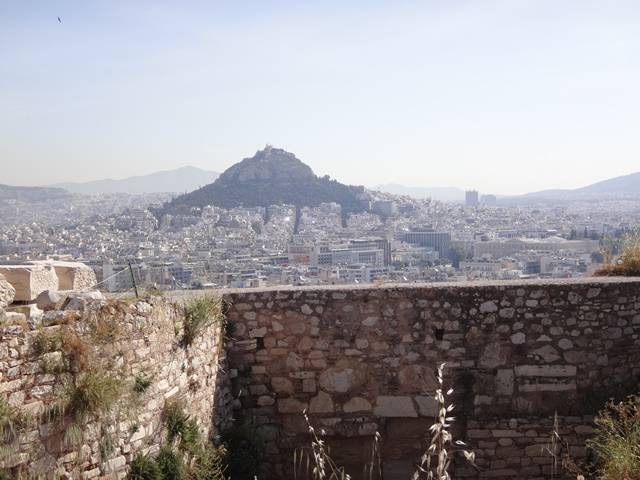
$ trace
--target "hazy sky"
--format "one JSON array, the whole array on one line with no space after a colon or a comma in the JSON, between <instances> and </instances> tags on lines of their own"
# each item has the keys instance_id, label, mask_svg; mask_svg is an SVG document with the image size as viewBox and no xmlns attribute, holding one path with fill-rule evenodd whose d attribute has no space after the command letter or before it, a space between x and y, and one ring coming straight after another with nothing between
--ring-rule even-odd
<instances>
[{"instance_id":1,"label":"hazy sky","mask_svg":"<svg viewBox=\"0 0 640 480\"><path fill-rule=\"evenodd\" d=\"M636 1L569 0L320 1L102 1L0 1L0 183L28 185L122 177L188 165L221 171L269 143L293 152L320 174L328 174L344 182L369 185L394 182L414 186L455 186L497 193L516 193L547 188L573 187L640 170L640 3Z\"/></svg>"}]
</instances>

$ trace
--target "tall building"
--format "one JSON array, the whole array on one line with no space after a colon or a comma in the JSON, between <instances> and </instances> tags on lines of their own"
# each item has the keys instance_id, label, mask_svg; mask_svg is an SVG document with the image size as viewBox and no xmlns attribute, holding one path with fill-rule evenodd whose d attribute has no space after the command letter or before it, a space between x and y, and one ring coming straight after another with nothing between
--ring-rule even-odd
<instances>
[{"instance_id":1,"label":"tall building","mask_svg":"<svg viewBox=\"0 0 640 480\"><path fill-rule=\"evenodd\" d=\"M479 196L478 191L475 190L465 191L465 205L468 207L477 207L479 204Z\"/></svg>"},{"instance_id":2,"label":"tall building","mask_svg":"<svg viewBox=\"0 0 640 480\"><path fill-rule=\"evenodd\" d=\"M418 245L422 247L430 247L437 251L441 258L448 258L450 251L451 237L450 233L445 232L427 231L410 231L402 234L401 239L409 244Z\"/></svg>"}]
</instances>

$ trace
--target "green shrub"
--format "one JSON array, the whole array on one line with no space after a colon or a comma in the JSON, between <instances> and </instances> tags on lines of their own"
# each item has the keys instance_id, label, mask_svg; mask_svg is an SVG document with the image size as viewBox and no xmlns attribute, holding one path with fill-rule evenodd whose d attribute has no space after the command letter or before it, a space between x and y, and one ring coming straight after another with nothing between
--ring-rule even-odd
<instances>
[{"instance_id":1,"label":"green shrub","mask_svg":"<svg viewBox=\"0 0 640 480\"><path fill-rule=\"evenodd\" d=\"M178 440L178 445L181 451L195 455L198 451L202 440L196 419L189 416L185 411L183 401L179 400L166 402L162 415L164 424L166 428L169 442L173 442Z\"/></svg>"},{"instance_id":2,"label":"green shrub","mask_svg":"<svg viewBox=\"0 0 640 480\"><path fill-rule=\"evenodd\" d=\"M631 396L625 401L616 403L611 400L599 414L595 421L596 427L594 437L587 442L587 446L594 452L597 458L598 478L602 480L640 480L640 396Z\"/></svg>"},{"instance_id":3,"label":"green shrub","mask_svg":"<svg viewBox=\"0 0 640 480\"><path fill-rule=\"evenodd\" d=\"M183 430L180 433L180 441L179 446L182 451L187 452L193 455L197 454L199 448L201 443L201 436L197 421L195 418L189 418L184 426Z\"/></svg>"},{"instance_id":4,"label":"green shrub","mask_svg":"<svg viewBox=\"0 0 640 480\"><path fill-rule=\"evenodd\" d=\"M159 467L153 459L146 455L138 454L130 464L129 471L126 478L129 480L163 480L163 477Z\"/></svg>"},{"instance_id":5,"label":"green shrub","mask_svg":"<svg viewBox=\"0 0 640 480\"><path fill-rule=\"evenodd\" d=\"M222 308L220 298L212 295L205 295L207 296L198 297L191 299L184 307L184 327L183 342L185 346L191 345L195 339L201 335L206 329L222 318Z\"/></svg>"},{"instance_id":6,"label":"green shrub","mask_svg":"<svg viewBox=\"0 0 640 480\"><path fill-rule=\"evenodd\" d=\"M112 454L114 453L116 445L114 441L113 435L110 434L102 430L101 435L101 439L99 443L99 447L100 457L102 461L107 461Z\"/></svg>"},{"instance_id":7,"label":"green shrub","mask_svg":"<svg viewBox=\"0 0 640 480\"><path fill-rule=\"evenodd\" d=\"M134 381L133 390L135 393L142 394L146 392L152 384L152 379L143 375L136 375Z\"/></svg>"},{"instance_id":8,"label":"green shrub","mask_svg":"<svg viewBox=\"0 0 640 480\"><path fill-rule=\"evenodd\" d=\"M115 407L115 403L119 400L123 392L122 381L108 374L102 370L85 371L71 388L64 413L79 421L84 421L90 416L100 416L109 413Z\"/></svg>"},{"instance_id":9,"label":"green shrub","mask_svg":"<svg viewBox=\"0 0 640 480\"><path fill-rule=\"evenodd\" d=\"M183 402L179 400L174 400L166 402L162 412L162 419L166 429L167 429L168 440L172 442L181 435L184 430L189 417L184 410Z\"/></svg>"},{"instance_id":10,"label":"green shrub","mask_svg":"<svg viewBox=\"0 0 640 480\"><path fill-rule=\"evenodd\" d=\"M163 480L182 480L186 478L186 472L184 460L182 454L177 452L170 446L164 444L161 448L155 460L161 474Z\"/></svg>"},{"instance_id":11,"label":"green shrub","mask_svg":"<svg viewBox=\"0 0 640 480\"><path fill-rule=\"evenodd\" d=\"M203 440L196 419L186 414L183 400L172 400L166 402L162 412L162 420L167 432L168 445L164 445L158 454L156 462L162 474L162 478L166 480L178 480L182 479L197 480L225 480L226 460L226 452L224 447L215 447ZM233 478L253 478L237 476ZM176 443L178 450L173 448Z\"/></svg>"}]
</instances>

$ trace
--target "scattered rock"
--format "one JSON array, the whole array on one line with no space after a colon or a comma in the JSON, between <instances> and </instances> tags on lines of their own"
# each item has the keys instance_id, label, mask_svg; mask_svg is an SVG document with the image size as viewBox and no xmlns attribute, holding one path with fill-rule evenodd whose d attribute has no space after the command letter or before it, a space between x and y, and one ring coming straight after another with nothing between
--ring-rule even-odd
<instances>
[{"instance_id":1,"label":"scattered rock","mask_svg":"<svg viewBox=\"0 0 640 480\"><path fill-rule=\"evenodd\" d=\"M58 291L50 290L45 290L39 294L36 300L36 303L39 308L44 311L56 310L60 308L64 298Z\"/></svg>"},{"instance_id":2,"label":"scattered rock","mask_svg":"<svg viewBox=\"0 0 640 480\"><path fill-rule=\"evenodd\" d=\"M0 308L6 307L12 303L14 299L16 291L14 287L5 279L4 275L0 274Z\"/></svg>"}]
</instances>

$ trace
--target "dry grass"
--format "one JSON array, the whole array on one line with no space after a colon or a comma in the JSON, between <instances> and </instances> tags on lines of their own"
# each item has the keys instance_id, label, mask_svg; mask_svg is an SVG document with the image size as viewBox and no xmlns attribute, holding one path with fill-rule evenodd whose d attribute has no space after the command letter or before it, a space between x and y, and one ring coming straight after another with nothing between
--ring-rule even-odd
<instances>
[{"instance_id":1,"label":"dry grass","mask_svg":"<svg viewBox=\"0 0 640 480\"><path fill-rule=\"evenodd\" d=\"M351 476L345 472L344 467L338 466L332 458L325 440L323 430L317 433L315 429L311 424L306 411L302 412L308 427L308 431L311 436L311 442L310 449L301 449L294 451L294 470L296 478L299 471L311 474L313 480L350 480Z\"/></svg>"},{"instance_id":2,"label":"dry grass","mask_svg":"<svg viewBox=\"0 0 640 480\"><path fill-rule=\"evenodd\" d=\"M15 451L15 444L19 441L20 437L28 427L30 422L30 417L19 408L12 405L3 397L0 396L0 461L10 454Z\"/></svg>"},{"instance_id":3,"label":"dry grass","mask_svg":"<svg viewBox=\"0 0 640 480\"><path fill-rule=\"evenodd\" d=\"M621 253L614 263L607 262L604 267L595 272L595 276L640 276L640 234L632 234L623 238L622 243L622 248ZM605 255L605 259L610 260L610 255Z\"/></svg>"},{"instance_id":4,"label":"dry grass","mask_svg":"<svg viewBox=\"0 0 640 480\"><path fill-rule=\"evenodd\" d=\"M449 468L454 455L462 453L469 463L474 464L475 460L475 453L461 448L467 446L461 441L454 441L450 428L455 420L451 414L455 407L453 403L448 403L447 399L455 391L451 388L447 390L444 385L444 369L446 364L442 363L437 370L437 379L439 387L434 397L438 406L438 413L434 423L429 429L431 436L430 444L422 456L412 479L416 480L425 479L450 480Z\"/></svg>"},{"instance_id":5,"label":"dry grass","mask_svg":"<svg viewBox=\"0 0 640 480\"><path fill-rule=\"evenodd\" d=\"M106 432L113 425L119 433L122 425L137 425L139 409L143 401L143 393L151 386L151 377L133 377L117 346L118 342L125 342L129 340L121 323L124 313L120 304L108 304L92 312L81 321L72 320L58 327L44 328L36 333L31 343L31 354L39 358L43 371L57 374L55 390L56 400L47 406L42 418L46 422L56 422L63 436L64 446L75 447L83 444L87 422L97 422L103 432L100 448L102 459L106 460L113 450L110 445L112 432Z\"/></svg>"},{"instance_id":6,"label":"dry grass","mask_svg":"<svg viewBox=\"0 0 640 480\"><path fill-rule=\"evenodd\" d=\"M568 475L579 480L585 480L580 468L569 454L569 445L567 441L563 439L560 433L560 426L557 411L554 415L554 423L553 429L550 435L549 441L543 448L541 445L541 451L551 458L551 465L550 480L558 478L564 478Z\"/></svg>"},{"instance_id":7,"label":"dry grass","mask_svg":"<svg viewBox=\"0 0 640 480\"><path fill-rule=\"evenodd\" d=\"M83 422L92 417L99 418L107 415L115 407L118 400L122 397L124 388L122 381L101 370L91 370L83 373L71 390L69 394L69 400L64 412L80 422Z\"/></svg>"},{"instance_id":8,"label":"dry grass","mask_svg":"<svg viewBox=\"0 0 640 480\"><path fill-rule=\"evenodd\" d=\"M416 467L412 480L451 480L450 469L452 459L458 454L462 454L468 462L475 466L475 456L474 452L467 450L464 442L454 440L450 428L455 420L451 414L454 409L454 405L448 401L448 397L453 394L453 389L446 389L444 385L444 374L445 362L437 368L437 379L439 386L434 397L438 406L438 411L434 423L429 427L430 442ZM303 413L311 438L311 447L298 449L294 453L294 470L297 476L298 472L310 474L314 480L348 480L352 478L343 467L337 465L331 456L322 431L318 434L311 424L306 412ZM365 475L371 480L383 478L380 448L380 434L376 432L371 451L371 459L364 469Z\"/></svg>"},{"instance_id":9,"label":"dry grass","mask_svg":"<svg viewBox=\"0 0 640 480\"><path fill-rule=\"evenodd\" d=\"M631 396L625 401L617 403L610 401L599 414L595 421L596 427L594 438L587 442L588 447L596 454L598 460L599 480L640 480L640 396Z\"/></svg>"}]
</instances>

